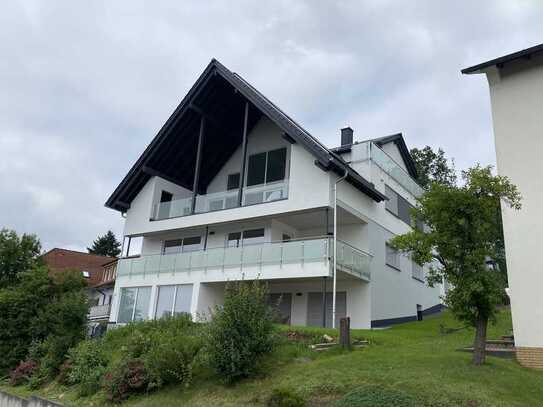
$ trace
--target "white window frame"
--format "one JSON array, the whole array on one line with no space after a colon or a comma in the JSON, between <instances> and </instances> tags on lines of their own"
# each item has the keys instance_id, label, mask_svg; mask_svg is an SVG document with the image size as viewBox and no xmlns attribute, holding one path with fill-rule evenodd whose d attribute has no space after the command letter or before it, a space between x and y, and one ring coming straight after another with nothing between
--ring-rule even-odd
<instances>
[{"instance_id":1,"label":"white window frame","mask_svg":"<svg viewBox=\"0 0 543 407\"><path fill-rule=\"evenodd\" d=\"M385 263L387 266L392 268L398 271L401 271L400 259L400 255L399 251L395 249L387 242L385 245ZM395 264L390 263L388 259L389 259L389 251L393 251L395 256Z\"/></svg>"},{"instance_id":2,"label":"white window frame","mask_svg":"<svg viewBox=\"0 0 543 407\"><path fill-rule=\"evenodd\" d=\"M243 247L245 246L244 241L244 233L247 231L257 230L261 230L261 228L264 232L263 236L264 242L262 243L265 243L266 239L266 227L250 227L252 228L248 228L226 232L225 237L224 247L226 248L239 247ZM239 244L236 246L229 246L228 244L230 240L229 239L229 235L234 233L240 233L240 237ZM249 246L251 245L250 243Z\"/></svg>"},{"instance_id":3,"label":"white window frame","mask_svg":"<svg viewBox=\"0 0 543 407\"><path fill-rule=\"evenodd\" d=\"M152 286L138 286L134 287L132 286L130 287L121 287L119 295L119 304L117 312L117 320L119 319L119 315L121 310L122 297L123 289L136 289L136 294L134 299L134 303L132 307L132 309L130 321L122 323L129 323L134 322L135 312L140 292L140 289L146 288L150 289L150 295L152 295ZM149 319L149 309L148 310L147 314L147 318L142 319L144 320ZM149 308L150 308L151 303L151 299L150 297L148 307Z\"/></svg>"},{"instance_id":4,"label":"white window frame","mask_svg":"<svg viewBox=\"0 0 543 407\"><path fill-rule=\"evenodd\" d=\"M162 245L161 254L163 255L184 253L185 239L187 239L199 237L200 239L200 248L202 245L202 235L194 235L192 236L188 236L177 238L170 239L166 239L162 241ZM181 240L181 249L179 252L171 253L165 253L166 246L166 242L173 241L175 240Z\"/></svg>"},{"instance_id":5,"label":"white window frame","mask_svg":"<svg viewBox=\"0 0 543 407\"><path fill-rule=\"evenodd\" d=\"M421 282L425 282L425 278L424 267L419 265L415 261L411 259L412 267L412 278L416 280Z\"/></svg>"},{"instance_id":6,"label":"white window frame","mask_svg":"<svg viewBox=\"0 0 543 407\"><path fill-rule=\"evenodd\" d=\"M194 284L188 283L190 284L168 284L158 285L156 291L156 295L154 311L154 319L159 319L162 317L157 316L158 307L158 303L160 295L160 287L167 287L174 286L174 290L172 304L170 312L170 318L174 315L177 298L178 286L191 286L192 290L190 291L193 292L194 288ZM189 305L192 307L192 297ZM190 314L190 309L188 313Z\"/></svg>"}]
</instances>

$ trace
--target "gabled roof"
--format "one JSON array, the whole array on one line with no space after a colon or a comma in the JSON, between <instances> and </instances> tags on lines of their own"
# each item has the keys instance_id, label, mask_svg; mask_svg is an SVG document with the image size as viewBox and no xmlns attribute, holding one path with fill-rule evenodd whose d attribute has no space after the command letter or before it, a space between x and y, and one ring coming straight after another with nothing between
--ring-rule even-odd
<instances>
[{"instance_id":1,"label":"gabled roof","mask_svg":"<svg viewBox=\"0 0 543 407\"><path fill-rule=\"evenodd\" d=\"M370 140L378 146L381 147L386 144L393 142L398 148L401 156L405 164L410 175L416 180L418 176L415 163L412 157L403 137L402 133L398 133L391 135L377 138Z\"/></svg>"},{"instance_id":2,"label":"gabled roof","mask_svg":"<svg viewBox=\"0 0 543 407\"><path fill-rule=\"evenodd\" d=\"M530 59L534 54L543 52L543 43L535 46L516 52L497 58L475 65L461 70L461 73L466 74L479 73L483 73L484 70L492 66L498 66L500 69L506 63L516 60L521 59Z\"/></svg>"},{"instance_id":3,"label":"gabled roof","mask_svg":"<svg viewBox=\"0 0 543 407\"><path fill-rule=\"evenodd\" d=\"M241 143L241 128L245 101L250 102L248 132L264 114L284 132L286 138L301 145L315 157L315 163L323 170L331 170L342 175L347 171L347 181L377 202L387 199L373 185L353 169L337 154L327 148L239 75L230 71L216 60L213 59L140 157L107 201L105 206L124 212L129 208L131 202L152 175L159 175L191 190L194 176L195 156L200 113L209 116L216 125L209 143L204 143L205 170L198 189L204 191L209 183Z\"/></svg>"},{"instance_id":4,"label":"gabled roof","mask_svg":"<svg viewBox=\"0 0 543 407\"><path fill-rule=\"evenodd\" d=\"M99 283L104 264L106 264L116 260L115 258L111 257L97 255L71 250L59 248L53 248L41 256L41 257L49 268L50 272L55 273L68 270L76 270L81 272L85 271L89 273L88 285L93 285Z\"/></svg>"}]
</instances>

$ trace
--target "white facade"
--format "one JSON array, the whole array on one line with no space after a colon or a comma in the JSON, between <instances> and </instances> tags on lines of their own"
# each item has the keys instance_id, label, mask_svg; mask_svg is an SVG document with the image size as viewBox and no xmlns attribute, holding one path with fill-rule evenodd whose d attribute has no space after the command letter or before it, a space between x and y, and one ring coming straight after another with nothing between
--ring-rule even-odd
<instances>
[{"instance_id":1,"label":"white facade","mask_svg":"<svg viewBox=\"0 0 543 407\"><path fill-rule=\"evenodd\" d=\"M502 211L507 262L508 279L515 341L516 346L522 348L538 348L542 350L538 353L532 353L539 361L539 366L543 367L543 298L540 291L543 286L543 261L538 255L540 243L543 239L543 218L541 214L541 203L543 199L543 161L541 157L543 150L543 57L538 53L524 58L508 61L498 67L492 64L477 72L486 72L489 84L496 149L498 174L509 177L518 188L522 196L522 210L515 211L502 204Z\"/></svg>"},{"instance_id":2,"label":"white facade","mask_svg":"<svg viewBox=\"0 0 543 407\"><path fill-rule=\"evenodd\" d=\"M324 171L315 165L315 157L299 143L292 144L283 138L281 130L264 115L248 135L247 156L286 148L285 179L268 184L254 187L253 191L264 191L264 201L257 204L205 212L223 198L237 197L237 192L227 192L228 176L240 170L242 151L238 148L207 187L207 196L201 198L203 212L181 217L189 203L192 192L158 176L151 177L131 203L126 213L124 236L133 238L142 237L141 257L120 259L110 321L119 323L138 318L152 318L173 312L189 312L195 319L208 318L210 309L222 303L225 284L229 281L258 278L267 282L271 293L282 297L286 322L295 325L321 325L324 316L330 326L333 253L333 186L338 177L333 171ZM440 287L430 288L422 280L413 278L413 262L400 254L394 268L386 264L386 242L394 236L408 231L410 226L385 208L385 202L377 202L347 182L340 182L338 189L338 317L350 316L352 328L364 328L412 319L417 315L417 309L432 310L440 305ZM374 184L376 189L384 194L386 184L412 205L416 202L412 192L418 187L408 174L395 144L390 143L382 150L371 142L352 144L351 151L343 156L358 173ZM249 244L232 247L232 236L246 231L255 235ZM159 204L163 190L173 195L173 201ZM165 254L173 244L179 244L179 254ZM324 285L326 283L326 313L322 313ZM155 215L165 208L159 221Z\"/></svg>"}]
</instances>

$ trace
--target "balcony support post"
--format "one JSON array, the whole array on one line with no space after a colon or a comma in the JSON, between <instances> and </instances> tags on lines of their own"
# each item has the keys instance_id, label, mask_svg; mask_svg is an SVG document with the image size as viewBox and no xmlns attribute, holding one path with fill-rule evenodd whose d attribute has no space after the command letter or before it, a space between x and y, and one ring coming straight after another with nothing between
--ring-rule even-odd
<instances>
[{"instance_id":1,"label":"balcony support post","mask_svg":"<svg viewBox=\"0 0 543 407\"><path fill-rule=\"evenodd\" d=\"M247 134L248 120L249 108L249 104L246 100L244 114L242 146L242 158L240 172L240 178L238 200L238 206L241 207L243 200L243 188L245 181L246 160L247 156Z\"/></svg>"},{"instance_id":2,"label":"balcony support post","mask_svg":"<svg viewBox=\"0 0 543 407\"><path fill-rule=\"evenodd\" d=\"M205 116L202 115L200 119L200 125L198 141L197 153L195 171L193 186L193 192L191 208L191 214L195 213L196 200L198 191L202 154L205 126Z\"/></svg>"},{"instance_id":3,"label":"balcony support post","mask_svg":"<svg viewBox=\"0 0 543 407\"><path fill-rule=\"evenodd\" d=\"M322 292L322 327L325 328L326 326L326 310L327 306L326 299L326 288L327 282L326 277L323 277L323 282L322 287L323 285Z\"/></svg>"}]
</instances>

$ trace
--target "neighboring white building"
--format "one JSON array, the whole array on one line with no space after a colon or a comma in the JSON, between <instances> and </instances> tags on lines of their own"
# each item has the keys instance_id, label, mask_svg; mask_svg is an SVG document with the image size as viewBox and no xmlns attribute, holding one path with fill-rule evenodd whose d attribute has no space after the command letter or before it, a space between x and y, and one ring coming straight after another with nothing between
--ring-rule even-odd
<instances>
[{"instance_id":1,"label":"neighboring white building","mask_svg":"<svg viewBox=\"0 0 543 407\"><path fill-rule=\"evenodd\" d=\"M543 259L538 255L543 238L543 218L540 213L543 200L543 161L541 157L543 153L543 44L537 46L480 64L463 70L464 74L485 73L489 82L496 149L498 174L508 177L517 185L522 195L522 208L519 212L502 205L508 277L515 342L519 361L526 366L543 368L543 297L541 293L543 286Z\"/></svg>"},{"instance_id":2,"label":"neighboring white building","mask_svg":"<svg viewBox=\"0 0 543 407\"><path fill-rule=\"evenodd\" d=\"M258 278L268 283L272 302L282 298L280 309L284 322L295 325L332 326L334 186L337 181L337 274L336 325L340 317L349 316L353 328L368 328L416 319L418 309L426 314L441 309L440 287L430 288L424 282L424 271L404 255L400 255L386 245L389 239L410 230L409 209L421 191L414 179L417 171L401 134L353 144L353 132L349 127L342 130L340 148L328 149L238 75L213 60L105 204L125 215L123 257L119 262L110 321L120 323L186 312L195 318L208 317L210 308L222 303L227 281Z\"/></svg>"}]
</instances>

